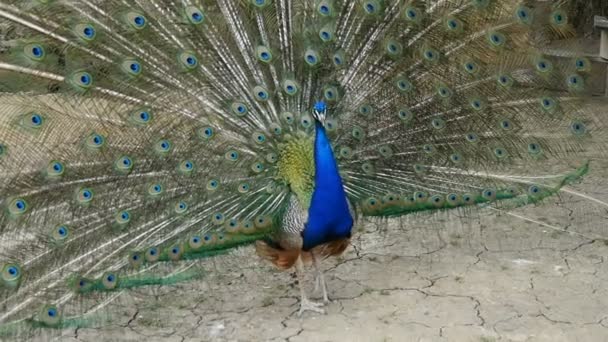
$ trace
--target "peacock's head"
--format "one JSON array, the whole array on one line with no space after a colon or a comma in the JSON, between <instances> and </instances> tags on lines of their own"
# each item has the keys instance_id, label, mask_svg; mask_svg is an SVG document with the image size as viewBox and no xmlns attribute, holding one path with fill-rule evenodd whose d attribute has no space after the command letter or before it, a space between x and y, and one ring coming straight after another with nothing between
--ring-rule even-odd
<instances>
[{"instance_id":1,"label":"peacock's head","mask_svg":"<svg viewBox=\"0 0 608 342\"><path fill-rule=\"evenodd\" d=\"M323 101L320 101L316 102L313 108L313 117L315 120L325 126L325 122L327 117L327 106L325 102Z\"/></svg>"}]
</instances>

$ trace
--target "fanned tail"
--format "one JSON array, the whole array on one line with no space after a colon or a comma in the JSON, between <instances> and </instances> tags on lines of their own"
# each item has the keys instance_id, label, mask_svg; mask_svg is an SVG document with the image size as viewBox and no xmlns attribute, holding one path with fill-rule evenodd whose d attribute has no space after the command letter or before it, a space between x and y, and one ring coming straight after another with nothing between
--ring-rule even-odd
<instances>
[{"instance_id":1,"label":"fanned tail","mask_svg":"<svg viewBox=\"0 0 608 342\"><path fill-rule=\"evenodd\" d=\"M603 100L593 99L595 80L592 74L604 66L592 63L589 58L565 51L566 57L544 54L542 48L548 41L572 36L565 2L551 6L537 2L465 1L440 1L429 3L411 1L403 3L384 3L377 17L362 15L361 22L372 21L375 25L361 25L361 33L384 38L355 40L365 44L346 54L357 56L351 67L337 76L338 83L344 84L343 96L337 103L341 124L336 143L348 194L362 206L364 214L376 216L400 215L416 211L458 207L497 202L501 205L516 206L537 202L560 191L563 186L579 180L588 170L589 157L582 156L587 151L601 157L605 152L602 144L591 143L592 135L599 141L604 137L603 125L597 118L598 107L589 105ZM538 176L540 181L536 184L518 177ZM543 179L542 174L555 175Z\"/></svg>"},{"instance_id":2,"label":"fanned tail","mask_svg":"<svg viewBox=\"0 0 608 342\"><path fill-rule=\"evenodd\" d=\"M3 72L0 127L1 205L4 211L0 217L2 280L0 288L3 311L0 317L4 333L22 332L41 327L63 328L86 323L81 315L100 311L98 303L115 298L114 293L145 285L168 284L199 277L205 273L194 260L220 255L269 235L277 212L286 196L286 188L277 186L274 167L277 157L275 135L281 135L278 112L261 109L270 95L258 66L254 67L249 44L240 28L255 24L249 8L233 1L203 8L190 4L150 2L128 5L120 1L100 2L14 2L0 4L0 18L15 29L15 39L3 43L0 66ZM175 261L186 265L176 272Z\"/></svg>"}]
</instances>

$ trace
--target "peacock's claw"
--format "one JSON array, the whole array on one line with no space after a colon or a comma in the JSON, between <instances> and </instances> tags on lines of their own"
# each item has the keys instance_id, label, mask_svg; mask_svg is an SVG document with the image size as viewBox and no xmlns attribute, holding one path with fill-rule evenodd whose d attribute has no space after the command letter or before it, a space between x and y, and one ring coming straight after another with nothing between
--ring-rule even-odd
<instances>
[{"instance_id":1,"label":"peacock's claw","mask_svg":"<svg viewBox=\"0 0 608 342\"><path fill-rule=\"evenodd\" d=\"M304 297L301 301L300 309L297 316L301 316L305 311L310 311L322 314L326 313L325 309L320 308L326 304L322 303L319 303L311 301L305 298Z\"/></svg>"}]
</instances>

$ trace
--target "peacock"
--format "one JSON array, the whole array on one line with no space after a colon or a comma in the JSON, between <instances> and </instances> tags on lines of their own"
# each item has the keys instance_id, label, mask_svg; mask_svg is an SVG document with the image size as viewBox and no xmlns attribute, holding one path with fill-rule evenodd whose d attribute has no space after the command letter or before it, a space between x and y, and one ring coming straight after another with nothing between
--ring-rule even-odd
<instances>
[{"instance_id":1,"label":"peacock","mask_svg":"<svg viewBox=\"0 0 608 342\"><path fill-rule=\"evenodd\" d=\"M606 150L590 139L605 135L592 103L600 102L594 77L603 66L576 51L554 54L545 46L575 35L567 0L177 0L1 0L0 15L0 336L23 336L40 331L96 325L111 318L113 300L138 287L196 281L205 275L207 261L228 256L245 245L254 245L257 256L283 270L295 269L300 284L300 312L323 313L330 300L320 263L326 258L343 254L363 217L379 219L448 211L468 215L482 207L509 209L538 203L580 180L594 166L585 159L588 152L605 157ZM305 267L312 267L324 302L314 303L303 289Z\"/></svg>"}]
</instances>

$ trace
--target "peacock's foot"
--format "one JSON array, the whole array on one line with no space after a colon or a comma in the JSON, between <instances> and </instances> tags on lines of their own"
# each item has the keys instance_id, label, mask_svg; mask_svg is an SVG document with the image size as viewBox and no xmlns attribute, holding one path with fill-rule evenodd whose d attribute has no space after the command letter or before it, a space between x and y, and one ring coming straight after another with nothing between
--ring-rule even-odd
<instances>
[{"instance_id":1,"label":"peacock's foot","mask_svg":"<svg viewBox=\"0 0 608 342\"><path fill-rule=\"evenodd\" d=\"M313 302L309 300L306 298L302 298L301 303L300 309L298 315L299 316L300 316L306 311L310 311L322 314L326 313L324 309L320 308L325 304L323 303L319 303Z\"/></svg>"}]
</instances>

